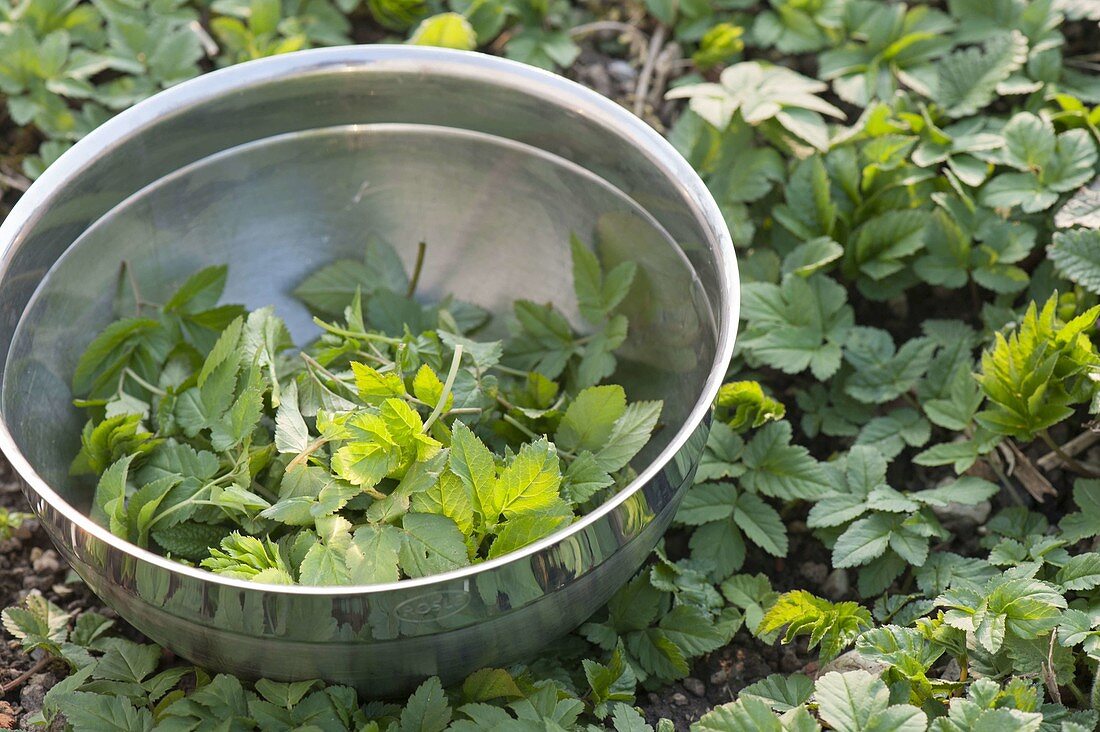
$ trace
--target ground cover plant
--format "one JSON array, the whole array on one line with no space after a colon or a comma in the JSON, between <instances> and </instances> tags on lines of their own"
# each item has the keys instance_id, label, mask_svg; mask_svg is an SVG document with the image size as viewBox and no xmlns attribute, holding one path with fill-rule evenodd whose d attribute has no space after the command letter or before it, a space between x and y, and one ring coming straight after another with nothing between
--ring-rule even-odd
<instances>
[{"instance_id":1,"label":"ground cover plant","mask_svg":"<svg viewBox=\"0 0 1100 732\"><path fill-rule=\"evenodd\" d=\"M366 703L347 689L315 683L254 685L180 664L114 621L63 571L12 491L3 493L5 625L13 637L0 722L29 725L35 720L79 730L144 729L661 730L1044 730L1074 732L1098 726L1100 651L1100 359L1096 347L1100 294L1100 57L1100 4L1089 0L948 0L928 3L855 0L659 0L573 3L532 0L371 0L180 3L39 1L2 6L0 82L8 113L1 162L6 200L95 122L159 88L219 65L312 45L388 39L486 50L555 69L616 98L662 130L707 181L735 237L743 281L741 332L703 464L669 535L640 574L579 631L521 666L481 671L452 689L428 679L407 701Z\"/></svg>"}]
</instances>

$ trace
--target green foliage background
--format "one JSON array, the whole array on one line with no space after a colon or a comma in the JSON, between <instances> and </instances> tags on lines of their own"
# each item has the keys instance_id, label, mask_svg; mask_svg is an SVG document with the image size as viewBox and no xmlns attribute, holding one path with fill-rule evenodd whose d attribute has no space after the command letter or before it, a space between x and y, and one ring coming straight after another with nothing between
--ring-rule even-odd
<instances>
[{"instance_id":1,"label":"green foliage background","mask_svg":"<svg viewBox=\"0 0 1100 732\"><path fill-rule=\"evenodd\" d=\"M6 179L36 175L74 141L118 109L213 67L310 46L387 39L486 50L567 73L597 21L623 35L597 43L602 52L620 56L670 40L684 53L667 96L687 100L667 132L718 199L737 243L743 279L742 329L703 465L669 539L647 568L575 635L522 667L482 671L454 690L429 679L404 705L361 703L350 689L313 684L242 683L186 667L161 668L159 649L122 639L94 612L71 619L37 595L4 614L4 624L27 648L52 654L73 673L47 696L43 720L63 714L75 730L316 729L471 730L652 729L633 706L639 693L688 675L694 659L730 643L792 643L818 657L817 675L769 675L695 723L698 730L1094 730L1100 705L1100 466L1089 453L1100 397L1096 323L1100 308L1100 166L1100 3L1090 0L953 0L919 3L854 0L662 0L609 4L538 0L199 0L26 0L0 4L0 84L7 110L3 164ZM811 555L823 549L854 586L830 602L800 587L777 561L798 548Z\"/></svg>"}]
</instances>

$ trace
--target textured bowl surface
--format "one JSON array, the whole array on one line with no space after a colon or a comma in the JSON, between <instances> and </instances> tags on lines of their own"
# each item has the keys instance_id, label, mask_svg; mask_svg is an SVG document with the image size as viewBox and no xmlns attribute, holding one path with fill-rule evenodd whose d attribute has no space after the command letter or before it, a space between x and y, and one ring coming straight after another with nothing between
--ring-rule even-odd
<instances>
[{"instance_id":1,"label":"textured bowl surface","mask_svg":"<svg viewBox=\"0 0 1100 732\"><path fill-rule=\"evenodd\" d=\"M31 504L61 551L96 593L143 633L192 661L215 670L280 679L326 678L378 697L400 693L430 674L452 681L477 668L517 660L582 622L636 571L667 527L701 457L708 429L707 414L732 350L739 300L733 247L718 208L690 166L652 129L613 103L563 78L483 55L411 47L365 46L300 52L221 70L168 90L114 118L71 149L32 186L0 228L0 444L26 485ZM411 262L418 240L429 242L421 292L427 299L448 292L502 314L517 297L554 302L576 322L567 237L574 233L594 247L605 264L635 260L640 274L623 308L631 323L619 376L631 397L664 399L663 428L635 463L639 478L603 506L552 536L511 555L451 573L388 585L328 588L260 585L216 576L129 545L85 517L92 486L66 475L82 423L68 386L76 359L95 333L113 318L112 301L122 260L130 262L147 298L154 300L200 267L225 262L231 266L225 301L276 306L301 345L315 333L306 312L289 293L309 272L338 258L361 257L367 236L381 236Z\"/></svg>"}]
</instances>

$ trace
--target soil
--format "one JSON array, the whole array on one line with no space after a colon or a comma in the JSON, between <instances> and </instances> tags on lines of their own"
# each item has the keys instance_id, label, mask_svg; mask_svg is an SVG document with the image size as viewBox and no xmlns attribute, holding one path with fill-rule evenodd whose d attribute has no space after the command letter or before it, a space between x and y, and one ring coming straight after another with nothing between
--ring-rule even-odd
<instances>
[{"instance_id":1,"label":"soil","mask_svg":"<svg viewBox=\"0 0 1100 732\"><path fill-rule=\"evenodd\" d=\"M38 590L48 599L69 613L77 613L92 608L109 617L117 617L114 612L104 607L61 558L37 520L31 519L24 523L11 538L0 543L0 608L20 603L32 590ZM26 716L40 709L45 692L64 675L64 663L54 663L42 656L32 657L22 652L18 643L5 633L0 646L0 683L4 692L0 697L0 729L24 729L22 722ZM0 459L0 506L10 511L30 512L30 508L8 463ZM24 678L29 670L34 673Z\"/></svg>"}]
</instances>

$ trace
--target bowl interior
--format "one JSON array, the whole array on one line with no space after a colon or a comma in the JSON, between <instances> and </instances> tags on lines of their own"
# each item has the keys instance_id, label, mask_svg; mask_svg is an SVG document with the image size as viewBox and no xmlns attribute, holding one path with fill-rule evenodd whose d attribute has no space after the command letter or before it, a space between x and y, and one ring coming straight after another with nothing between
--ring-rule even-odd
<instances>
[{"instance_id":1,"label":"bowl interior","mask_svg":"<svg viewBox=\"0 0 1100 732\"><path fill-rule=\"evenodd\" d=\"M388 241L410 269L420 240L428 245L418 296L429 302L449 293L497 314L480 339L502 333L513 299L553 302L578 326L569 253L570 234L594 247L606 267L628 259L639 265L638 278L622 310L630 320L630 336L621 351L619 380L632 398L664 399L663 427L640 460L654 455L675 437L699 399L715 358L718 326L689 254L707 249L705 242L675 241L652 213L606 179L561 156L506 137L429 123L342 124L280 133L232 146L184 165L156 179L114 205L78 234L40 280L15 330L3 377L2 410L15 442L37 472L69 502L83 510L91 497L89 486L68 478L68 465L78 448L83 417L71 404L70 379L79 354L96 333L119 314L114 305L123 260L130 264L147 300L156 301L201 267L227 262L230 274L224 300L252 308L274 304L301 346L318 332L292 291L310 272L337 259L362 259L369 235Z\"/></svg>"}]
</instances>

